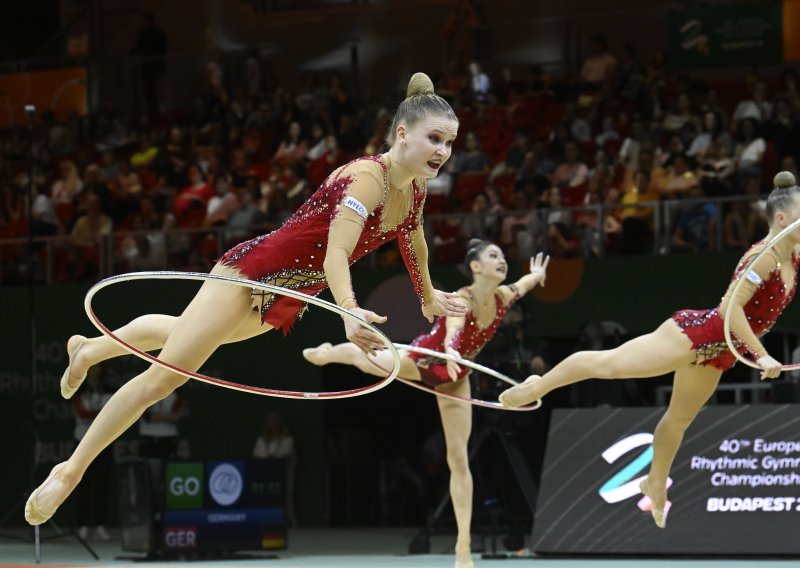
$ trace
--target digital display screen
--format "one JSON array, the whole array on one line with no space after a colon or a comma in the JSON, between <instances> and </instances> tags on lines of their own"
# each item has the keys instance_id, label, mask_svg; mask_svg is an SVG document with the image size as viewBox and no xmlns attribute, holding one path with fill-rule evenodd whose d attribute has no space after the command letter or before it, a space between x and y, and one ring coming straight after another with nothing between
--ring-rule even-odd
<instances>
[{"instance_id":1,"label":"digital display screen","mask_svg":"<svg viewBox=\"0 0 800 568\"><path fill-rule=\"evenodd\" d=\"M639 491L639 480L646 475L653 457L652 434L665 408L642 408L554 409L552 416L533 531L533 550L538 553L644 554L799 554L800 550L800 405L706 406L687 431L670 473L668 496L669 506L666 529L658 529L651 518L649 501Z\"/></svg>"},{"instance_id":2,"label":"digital display screen","mask_svg":"<svg viewBox=\"0 0 800 568\"><path fill-rule=\"evenodd\" d=\"M165 508L162 519L163 535L163 546L169 549L204 549L222 546L245 549L286 549L286 483L287 461L277 459L254 459L248 460L193 462L169 462L165 464Z\"/></svg>"}]
</instances>

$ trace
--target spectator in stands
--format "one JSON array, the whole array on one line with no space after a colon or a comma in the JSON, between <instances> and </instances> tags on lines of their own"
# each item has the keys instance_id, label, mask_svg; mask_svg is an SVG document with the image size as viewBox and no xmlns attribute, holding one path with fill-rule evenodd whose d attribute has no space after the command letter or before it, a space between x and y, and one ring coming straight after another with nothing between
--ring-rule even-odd
<instances>
[{"instance_id":1,"label":"spectator in stands","mask_svg":"<svg viewBox=\"0 0 800 568\"><path fill-rule=\"evenodd\" d=\"M601 131L595 138L595 142L598 147L604 147L606 144L615 142L621 139L616 127L614 117L611 115L607 115L603 117Z\"/></svg>"},{"instance_id":2,"label":"spectator in stands","mask_svg":"<svg viewBox=\"0 0 800 568\"><path fill-rule=\"evenodd\" d=\"M513 212L503 217L500 232L500 241L504 249L516 244L515 227L526 232L531 221L532 214L529 208L529 202L527 196L522 191L515 191L512 195L510 208Z\"/></svg>"},{"instance_id":3,"label":"spectator in stands","mask_svg":"<svg viewBox=\"0 0 800 568\"><path fill-rule=\"evenodd\" d=\"M662 197L669 199L688 193L700 184L699 179L693 170L689 165L689 162L683 154L676 154L672 158L667 167L665 176L661 180L659 184L658 189Z\"/></svg>"},{"instance_id":4,"label":"spectator in stands","mask_svg":"<svg viewBox=\"0 0 800 568\"><path fill-rule=\"evenodd\" d=\"M165 145L159 149L159 153L156 159L156 167L159 172L166 177L167 183L173 187L185 187L187 180L187 169L192 160L190 151L185 143L183 130L179 127L175 126L169 130L169 136Z\"/></svg>"},{"instance_id":5,"label":"spectator in stands","mask_svg":"<svg viewBox=\"0 0 800 568\"><path fill-rule=\"evenodd\" d=\"M84 205L86 209L86 213L79 217L71 232L71 242L74 251L78 253L74 258L76 265L72 268L76 274L85 277L91 274L96 276L100 261L100 240L111 235L113 226L110 218L103 212L99 198L94 193L88 193L84 199Z\"/></svg>"},{"instance_id":6,"label":"spectator in stands","mask_svg":"<svg viewBox=\"0 0 800 568\"><path fill-rule=\"evenodd\" d=\"M759 80L752 84L751 91L751 98L738 103L732 117L732 121L737 124L744 119L753 119L758 124L764 124L771 118L772 112L772 104L766 98L766 85L763 81Z\"/></svg>"},{"instance_id":7,"label":"spectator in stands","mask_svg":"<svg viewBox=\"0 0 800 568\"><path fill-rule=\"evenodd\" d=\"M579 114L578 104L569 101L565 106L564 116L561 121L569 127L570 138L582 144L591 141L591 128L588 121Z\"/></svg>"},{"instance_id":8,"label":"spectator in stands","mask_svg":"<svg viewBox=\"0 0 800 568\"><path fill-rule=\"evenodd\" d=\"M646 129L644 123L640 120L635 120L631 125L631 131L629 136L625 137L621 146L619 153L620 162L629 170L636 170L638 167L638 161L639 153L642 143L648 138Z\"/></svg>"},{"instance_id":9,"label":"spectator in stands","mask_svg":"<svg viewBox=\"0 0 800 568\"><path fill-rule=\"evenodd\" d=\"M54 205L67 204L71 204L76 196L83 188L83 183L78 174L78 170L75 164L72 160L62 160L58 166L59 177L53 184L51 190L51 198Z\"/></svg>"},{"instance_id":10,"label":"spectator in stands","mask_svg":"<svg viewBox=\"0 0 800 568\"><path fill-rule=\"evenodd\" d=\"M294 121L289 126L287 135L281 142L272 158L273 164L280 167L293 165L299 161L305 156L308 146L307 140L303 134L300 122Z\"/></svg>"},{"instance_id":11,"label":"spectator in stands","mask_svg":"<svg viewBox=\"0 0 800 568\"><path fill-rule=\"evenodd\" d=\"M729 146L732 150L733 144L732 139L728 133L724 131L719 113L712 110L707 110L703 115L702 127L701 131L695 136L686 152L687 156L694 158L698 160L702 160L714 141L719 140L719 143Z\"/></svg>"},{"instance_id":12,"label":"spectator in stands","mask_svg":"<svg viewBox=\"0 0 800 568\"><path fill-rule=\"evenodd\" d=\"M662 124L662 128L668 132L678 132L688 123L694 122L697 120L691 108L689 97L687 93L680 93L677 97L674 108L667 113Z\"/></svg>"},{"instance_id":13,"label":"spectator in stands","mask_svg":"<svg viewBox=\"0 0 800 568\"><path fill-rule=\"evenodd\" d=\"M112 185L113 190L112 195L115 200L127 203L135 202L142 190L139 175L132 169L129 161L124 160L120 162L120 168L119 173L115 181Z\"/></svg>"},{"instance_id":14,"label":"spectator in stands","mask_svg":"<svg viewBox=\"0 0 800 568\"><path fill-rule=\"evenodd\" d=\"M693 202L682 207L674 227L671 240L671 249L675 252L699 252L716 250L716 230L719 214L715 205L710 202L701 202L693 201L704 197L698 185L690 191L687 197L691 198Z\"/></svg>"},{"instance_id":15,"label":"spectator in stands","mask_svg":"<svg viewBox=\"0 0 800 568\"><path fill-rule=\"evenodd\" d=\"M733 180L736 169L736 163L726 151L726 144L720 139L712 141L699 166L700 181L704 194L714 197L731 195L734 193L733 186Z\"/></svg>"},{"instance_id":16,"label":"spectator in stands","mask_svg":"<svg viewBox=\"0 0 800 568\"><path fill-rule=\"evenodd\" d=\"M744 118L737 123L737 143L734 150L734 160L736 164L737 171L740 182L746 177L762 177L763 166L762 161L763 156L766 149L766 144L759 132L759 124L754 118Z\"/></svg>"},{"instance_id":17,"label":"spectator in stands","mask_svg":"<svg viewBox=\"0 0 800 568\"><path fill-rule=\"evenodd\" d=\"M179 225L199 225L204 217L208 202L215 192L210 185L204 178L199 165L195 163L189 166L187 171L188 179L188 185L178 192L173 205L173 212ZM193 211L201 211L202 215L199 213L193 213ZM198 220L192 221L197 217Z\"/></svg>"},{"instance_id":18,"label":"spectator in stands","mask_svg":"<svg viewBox=\"0 0 800 568\"><path fill-rule=\"evenodd\" d=\"M570 130L570 125L562 121L549 133L546 150L548 156L558 163L563 161L565 145L573 139Z\"/></svg>"},{"instance_id":19,"label":"spectator in stands","mask_svg":"<svg viewBox=\"0 0 800 568\"><path fill-rule=\"evenodd\" d=\"M183 397L179 392L173 391L165 398L148 407L139 420L138 425L139 435L141 439L140 452L141 457L166 460L178 457L179 441L178 422L186 413Z\"/></svg>"},{"instance_id":20,"label":"spectator in stands","mask_svg":"<svg viewBox=\"0 0 800 568\"><path fill-rule=\"evenodd\" d=\"M765 136L773 143L776 155L779 157L800 155L800 124L797 113L793 111L788 100L784 98L780 98L775 101L773 117L769 122L765 129Z\"/></svg>"},{"instance_id":21,"label":"spectator in stands","mask_svg":"<svg viewBox=\"0 0 800 568\"><path fill-rule=\"evenodd\" d=\"M580 74L580 81L588 87L595 87L612 79L614 75L616 67L616 60L613 55L609 52L606 38L601 35L595 35L590 38L590 53L584 61Z\"/></svg>"},{"instance_id":22,"label":"spectator in stands","mask_svg":"<svg viewBox=\"0 0 800 568\"><path fill-rule=\"evenodd\" d=\"M543 141L539 140L534 142L530 151L525 153L522 163L519 168L517 178L520 180L535 180L544 178L544 181L536 184L544 189L549 186L551 177L556 168L556 164L549 158L546 146Z\"/></svg>"},{"instance_id":23,"label":"spectator in stands","mask_svg":"<svg viewBox=\"0 0 800 568\"><path fill-rule=\"evenodd\" d=\"M254 234L252 226L265 221L266 214L260 210L257 204L257 200L260 196L257 178L250 178L246 186L238 191L241 205L239 209L234 212L227 221L225 235L228 245L236 244L245 240Z\"/></svg>"},{"instance_id":24,"label":"spectator in stands","mask_svg":"<svg viewBox=\"0 0 800 568\"><path fill-rule=\"evenodd\" d=\"M295 442L293 437L283 416L277 412L269 412L266 417L262 430L256 440L252 453L252 457L261 459L270 458L293 458L295 455Z\"/></svg>"},{"instance_id":25,"label":"spectator in stands","mask_svg":"<svg viewBox=\"0 0 800 568\"><path fill-rule=\"evenodd\" d=\"M516 130L513 135L510 146L507 150L505 159L497 164L492 170L489 177L490 181L501 175L515 173L519 171L526 156L530 148L529 136L523 130Z\"/></svg>"},{"instance_id":26,"label":"spectator in stands","mask_svg":"<svg viewBox=\"0 0 800 568\"><path fill-rule=\"evenodd\" d=\"M588 167L580 159L578 145L574 142L570 142L565 145L565 161L554 170L551 180L552 185L562 191L564 199L570 203L580 203L584 196L589 172Z\"/></svg>"},{"instance_id":27,"label":"spectator in stands","mask_svg":"<svg viewBox=\"0 0 800 568\"><path fill-rule=\"evenodd\" d=\"M205 220L203 224L207 226L214 226L225 225L234 212L238 210L240 206L239 198L236 193L230 190L231 180L231 176L228 174L219 176L215 179L215 193L208 201Z\"/></svg>"},{"instance_id":28,"label":"spectator in stands","mask_svg":"<svg viewBox=\"0 0 800 568\"><path fill-rule=\"evenodd\" d=\"M473 199L470 214L463 218L461 226L461 235L467 243L471 238L476 238L487 241L492 241L496 237L498 229L496 216L489 215L489 204L488 199L485 193L481 192L476 195Z\"/></svg>"},{"instance_id":29,"label":"spectator in stands","mask_svg":"<svg viewBox=\"0 0 800 568\"><path fill-rule=\"evenodd\" d=\"M575 258L580 256L580 241L572 228L563 222L557 222L547 225L547 245L546 250L551 258Z\"/></svg>"},{"instance_id":30,"label":"spectator in stands","mask_svg":"<svg viewBox=\"0 0 800 568\"><path fill-rule=\"evenodd\" d=\"M31 211L32 217L31 221L32 225L31 229L34 236L51 236L56 235L59 231L61 224L56 214L56 210L47 188L42 184L34 184L35 196ZM4 188L3 191L11 191Z\"/></svg>"},{"instance_id":31,"label":"spectator in stands","mask_svg":"<svg viewBox=\"0 0 800 568\"><path fill-rule=\"evenodd\" d=\"M491 88L491 82L487 74L483 72L480 64L476 61L472 61L469 65L470 81L469 79L470 92L474 100L479 103L488 103L489 95Z\"/></svg>"},{"instance_id":32,"label":"spectator in stands","mask_svg":"<svg viewBox=\"0 0 800 568\"><path fill-rule=\"evenodd\" d=\"M725 215L723 223L722 245L725 250L745 251L754 241L755 235L754 231L758 225L757 219L758 213L751 207L750 203L743 201L735 201L730 204L730 208Z\"/></svg>"},{"instance_id":33,"label":"spectator in stands","mask_svg":"<svg viewBox=\"0 0 800 568\"><path fill-rule=\"evenodd\" d=\"M471 131L466 133L464 147L462 151L456 153L447 165L448 171L455 174L489 173L490 160L488 156L482 149L475 132Z\"/></svg>"}]
</instances>

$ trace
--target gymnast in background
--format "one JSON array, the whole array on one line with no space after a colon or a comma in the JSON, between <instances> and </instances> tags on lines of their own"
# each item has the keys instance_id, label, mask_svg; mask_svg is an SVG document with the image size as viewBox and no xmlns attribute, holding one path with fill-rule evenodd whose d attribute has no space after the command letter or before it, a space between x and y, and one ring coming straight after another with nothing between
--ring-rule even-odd
<instances>
[{"instance_id":1,"label":"gymnast in background","mask_svg":"<svg viewBox=\"0 0 800 568\"><path fill-rule=\"evenodd\" d=\"M774 179L775 187L767 198L766 211L770 228L765 238L752 246L737 264L730 285L717 308L702 310L683 309L676 312L652 333L633 339L614 349L603 351L585 351L574 353L542 376L531 376L523 383L504 391L499 398L508 407L518 407L543 397L553 390L590 378L609 379L651 377L674 372L673 390L668 408L655 429L653 444L654 453L649 473L640 483L640 489L652 502L651 513L657 526L662 528L666 525L667 477L686 430L715 390L723 372L733 366L737 360L725 341L723 316L730 308L730 325L734 344L740 353L750 352L761 369L761 380L778 378L783 366L767 353L760 339L770 330L794 296L799 259L800 229L794 230L769 250L743 275L744 281L736 296L732 297L733 288L747 266L772 238L800 218L800 191L791 172L779 172Z\"/></svg>"}]
</instances>

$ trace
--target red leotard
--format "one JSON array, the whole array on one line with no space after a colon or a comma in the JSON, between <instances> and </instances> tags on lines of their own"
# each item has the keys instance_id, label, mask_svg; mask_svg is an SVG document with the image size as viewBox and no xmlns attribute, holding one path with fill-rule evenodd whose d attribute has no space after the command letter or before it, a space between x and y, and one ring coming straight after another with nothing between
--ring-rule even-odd
<instances>
[{"instance_id":1,"label":"red leotard","mask_svg":"<svg viewBox=\"0 0 800 568\"><path fill-rule=\"evenodd\" d=\"M508 303L504 304L502 295L499 291L495 291L495 317L489 325L482 329L478 324L472 310L466 315L464 328L457 333L451 346L458 351L462 358L472 360L476 357L486 344L491 340L511 305L519 299L519 293L515 293ZM441 359L431 356L408 352L408 356L414 361L419 370L422 381L433 387L443 383L451 382L447 372L446 363ZM437 318L430 333L418 337L412 341L411 345L445 353L444 341L446 333L446 317L442 316ZM461 365L461 371L457 374L457 379L463 379L471 370Z\"/></svg>"},{"instance_id":2,"label":"red leotard","mask_svg":"<svg viewBox=\"0 0 800 568\"><path fill-rule=\"evenodd\" d=\"M738 361L730 351L724 338L723 319L718 307L708 310L678 310L671 317L692 341L692 348L696 351L697 357L694 364L710 365L722 371L730 368ZM751 298L744 307L747 320L756 336L761 337L771 329L777 319L793 298L797 285L796 280L788 294L781 275L779 264L758 286ZM737 279L753 257L753 249L763 244L763 241L753 246L740 260L731 280ZM732 333L732 339L739 353L744 353L750 349ZM796 272L800 264L800 258L792 254L791 261Z\"/></svg>"},{"instance_id":3,"label":"red leotard","mask_svg":"<svg viewBox=\"0 0 800 568\"><path fill-rule=\"evenodd\" d=\"M381 156L367 156L353 161L327 178L318 189L279 229L237 245L224 254L219 262L236 268L249 279L297 290L310 295L317 295L327 287L323 264L326 255L329 229L338 209L355 177L348 170L348 166L360 160L371 160L381 165L385 185L383 199L365 221L364 228L348 261L350 265L387 242L397 237L400 250L412 279L417 295L422 299L422 283L416 256L411 245L411 233L418 227L425 198L425 185L414 180L412 205L406 217L394 227L383 227L382 215L389 189L387 168ZM307 307L304 301L254 290L252 294L261 296L261 321L287 333Z\"/></svg>"}]
</instances>

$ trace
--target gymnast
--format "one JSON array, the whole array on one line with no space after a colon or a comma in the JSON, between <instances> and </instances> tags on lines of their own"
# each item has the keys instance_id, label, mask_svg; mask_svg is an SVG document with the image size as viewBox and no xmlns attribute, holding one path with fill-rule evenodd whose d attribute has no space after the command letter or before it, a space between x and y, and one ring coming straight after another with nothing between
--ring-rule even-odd
<instances>
[{"instance_id":1,"label":"gymnast","mask_svg":"<svg viewBox=\"0 0 800 568\"><path fill-rule=\"evenodd\" d=\"M603 351L585 351L574 353L541 377L534 375L521 384L504 391L499 398L508 407L517 407L538 399L555 389L590 378L605 379L651 377L674 372L673 390L669 406L655 429L653 444L654 455L648 475L641 480L640 489L652 502L651 513L656 525L663 529L666 524L667 478L685 431L714 391L723 372L735 364L736 358L727 345L723 332L724 316L728 310L734 345L740 354L750 352L761 371L761 379L774 379L780 375L783 366L768 354L760 340L772 327L793 298L796 287L796 274L800 261L796 250L800 240L800 229L793 231L767 251L747 270L751 260L781 231L800 218L800 191L791 172L779 172L774 179L775 187L767 198L766 209L770 229L766 237L752 246L739 261L730 285L717 308L702 310L683 309L676 312L653 332L633 339L614 349ZM735 297L731 297L735 284L745 268L744 281Z\"/></svg>"},{"instance_id":2,"label":"gymnast","mask_svg":"<svg viewBox=\"0 0 800 568\"><path fill-rule=\"evenodd\" d=\"M417 73L409 81L406 99L399 105L387 138L390 150L382 155L361 157L335 170L280 229L238 245L227 252L212 269L211 274L254 280L316 295L329 286L336 303L368 323L383 323L386 318L358 306L351 285L349 265L396 237L424 316L431 322L436 315L461 316L467 312L458 295L433 289L427 266L427 250L421 219L428 178L434 178L450 156L459 123L450 105L435 93L428 75ZM114 333L121 339L145 351L161 349L159 359L189 371L196 371L220 345L249 338L277 328L287 333L307 308L303 301L211 280L206 281L179 317L158 314L142 315ZM145 410L186 382L187 378L152 364L147 370L127 382L108 401L68 460L54 466L46 480L30 495L25 508L25 519L33 526L47 521L75 488L91 462L106 447L137 421ZM60 382L63 398L70 398L83 381L89 368L99 362L128 352L106 335L90 339L76 335L68 340L69 365ZM373 352L385 346L379 334L344 317L345 336L364 352Z\"/></svg>"},{"instance_id":3,"label":"gymnast","mask_svg":"<svg viewBox=\"0 0 800 568\"><path fill-rule=\"evenodd\" d=\"M457 292L469 310L465 316L438 317L430 333L417 337L411 344L457 357L473 360L494 335L509 307L537 285L544 286L549 258L540 253L530 261L530 272L511 285L501 285L507 276L508 266L502 251L497 245L478 239L473 239L468 243L465 263L472 276L472 284L461 289ZM447 461L450 472L450 493L457 525L456 568L468 568L472 567L470 534L472 509L473 482L469 467L468 446L472 422L472 410L469 404L447 398L437 397L447 450ZM443 362L432 357L401 350L400 377L424 383L440 391L468 399L470 395L470 383L465 379L470 370L454 361ZM327 342L318 347L304 350L303 356L315 365L337 363L353 365L368 374L383 376L392 365L391 355L386 350L369 357L350 342L333 346Z\"/></svg>"}]
</instances>

